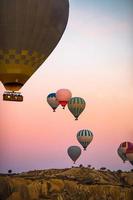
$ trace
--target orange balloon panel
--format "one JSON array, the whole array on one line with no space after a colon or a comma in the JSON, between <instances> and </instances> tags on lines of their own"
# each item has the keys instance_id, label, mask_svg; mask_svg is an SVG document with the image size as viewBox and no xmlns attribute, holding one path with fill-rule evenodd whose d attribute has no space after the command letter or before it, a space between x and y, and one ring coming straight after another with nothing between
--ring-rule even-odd
<instances>
[{"instance_id":1,"label":"orange balloon panel","mask_svg":"<svg viewBox=\"0 0 133 200\"><path fill-rule=\"evenodd\" d=\"M61 89L56 92L56 97L58 101L64 101L68 102L72 96L72 94L70 90L66 89Z\"/></svg>"}]
</instances>

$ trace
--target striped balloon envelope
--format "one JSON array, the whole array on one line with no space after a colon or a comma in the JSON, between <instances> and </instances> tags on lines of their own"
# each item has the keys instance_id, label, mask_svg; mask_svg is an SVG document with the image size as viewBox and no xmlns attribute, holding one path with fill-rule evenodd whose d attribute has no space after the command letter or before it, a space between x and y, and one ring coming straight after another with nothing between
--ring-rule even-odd
<instances>
[{"instance_id":1,"label":"striped balloon envelope","mask_svg":"<svg viewBox=\"0 0 133 200\"><path fill-rule=\"evenodd\" d=\"M49 105L50 105L53 110L54 113L56 109L59 105L59 103L57 99L56 98L56 93L50 93L47 97L47 101Z\"/></svg>"},{"instance_id":2,"label":"striped balloon envelope","mask_svg":"<svg viewBox=\"0 0 133 200\"><path fill-rule=\"evenodd\" d=\"M86 104L85 100L83 98L79 97L75 97L71 98L68 102L68 108L71 113L72 113L75 118L75 120L78 120L78 118L85 108Z\"/></svg>"},{"instance_id":3,"label":"striped balloon envelope","mask_svg":"<svg viewBox=\"0 0 133 200\"><path fill-rule=\"evenodd\" d=\"M89 130L83 130L85 129L81 130L77 133L77 139L82 146L83 146L83 147L85 151L87 147L91 142L93 138L93 133Z\"/></svg>"}]
</instances>

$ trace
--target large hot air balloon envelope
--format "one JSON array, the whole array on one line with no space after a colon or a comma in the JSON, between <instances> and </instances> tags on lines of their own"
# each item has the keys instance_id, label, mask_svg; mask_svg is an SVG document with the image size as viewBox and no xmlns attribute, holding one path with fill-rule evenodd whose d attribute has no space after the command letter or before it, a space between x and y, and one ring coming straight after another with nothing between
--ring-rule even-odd
<instances>
[{"instance_id":1,"label":"large hot air balloon envelope","mask_svg":"<svg viewBox=\"0 0 133 200\"><path fill-rule=\"evenodd\" d=\"M66 89L59 89L56 93L56 97L60 104L62 105L63 109L64 109L66 105L72 96L72 94L70 90Z\"/></svg>"},{"instance_id":2,"label":"large hot air balloon envelope","mask_svg":"<svg viewBox=\"0 0 133 200\"><path fill-rule=\"evenodd\" d=\"M56 98L56 93L50 93L47 97L47 101L48 103L52 108L55 113L56 108L59 106L59 103L57 99Z\"/></svg>"},{"instance_id":3,"label":"large hot air balloon envelope","mask_svg":"<svg viewBox=\"0 0 133 200\"><path fill-rule=\"evenodd\" d=\"M70 99L68 103L68 108L75 118L75 120L78 120L79 115L82 113L85 108L86 104L84 99L80 97L74 97Z\"/></svg>"},{"instance_id":4,"label":"large hot air balloon envelope","mask_svg":"<svg viewBox=\"0 0 133 200\"><path fill-rule=\"evenodd\" d=\"M67 151L67 152L69 156L74 162L75 165L76 160L80 157L81 153L81 148L77 146L70 146Z\"/></svg>"},{"instance_id":5,"label":"large hot air balloon envelope","mask_svg":"<svg viewBox=\"0 0 133 200\"><path fill-rule=\"evenodd\" d=\"M117 152L119 156L123 161L124 163L127 159L128 160L126 156L126 152L125 154L123 150L121 147L120 145L117 151Z\"/></svg>"},{"instance_id":6,"label":"large hot air balloon envelope","mask_svg":"<svg viewBox=\"0 0 133 200\"><path fill-rule=\"evenodd\" d=\"M34 0L30 1L26 0L0 0L0 80L3 84L7 91L18 91L25 83L38 68L47 58L53 50L61 38L66 26L68 19L69 8L69 4L68 0ZM6 100L7 95L5 95Z\"/></svg>"},{"instance_id":7,"label":"large hot air balloon envelope","mask_svg":"<svg viewBox=\"0 0 133 200\"><path fill-rule=\"evenodd\" d=\"M89 130L83 130L85 129L81 130L77 133L77 139L82 146L83 146L83 147L85 151L87 147L91 142L93 138L93 133Z\"/></svg>"}]
</instances>

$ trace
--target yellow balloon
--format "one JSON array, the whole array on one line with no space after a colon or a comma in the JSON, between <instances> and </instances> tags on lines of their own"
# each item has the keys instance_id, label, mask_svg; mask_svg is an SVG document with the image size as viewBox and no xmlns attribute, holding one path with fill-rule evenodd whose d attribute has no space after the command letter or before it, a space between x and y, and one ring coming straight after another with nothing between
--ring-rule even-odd
<instances>
[{"instance_id":1,"label":"yellow balloon","mask_svg":"<svg viewBox=\"0 0 133 200\"><path fill-rule=\"evenodd\" d=\"M0 0L0 80L3 84L6 89L12 91L18 91L46 59L57 45L65 29L68 20L69 8L69 4L68 0L34 0L30 1L26 0Z\"/></svg>"}]
</instances>

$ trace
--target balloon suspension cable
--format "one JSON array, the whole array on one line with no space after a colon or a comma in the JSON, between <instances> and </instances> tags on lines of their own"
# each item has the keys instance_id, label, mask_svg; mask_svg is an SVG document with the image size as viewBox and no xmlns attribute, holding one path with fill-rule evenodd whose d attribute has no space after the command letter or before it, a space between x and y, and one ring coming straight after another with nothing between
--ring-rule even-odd
<instances>
[{"instance_id":1,"label":"balloon suspension cable","mask_svg":"<svg viewBox=\"0 0 133 200\"><path fill-rule=\"evenodd\" d=\"M74 163L72 164L75 164L75 160Z\"/></svg>"},{"instance_id":2,"label":"balloon suspension cable","mask_svg":"<svg viewBox=\"0 0 133 200\"><path fill-rule=\"evenodd\" d=\"M54 108L53 111L54 112L56 112Z\"/></svg>"},{"instance_id":3,"label":"balloon suspension cable","mask_svg":"<svg viewBox=\"0 0 133 200\"><path fill-rule=\"evenodd\" d=\"M84 151L86 151L86 148L84 148Z\"/></svg>"},{"instance_id":4,"label":"balloon suspension cable","mask_svg":"<svg viewBox=\"0 0 133 200\"><path fill-rule=\"evenodd\" d=\"M75 118L75 120L78 120L78 118Z\"/></svg>"}]
</instances>

